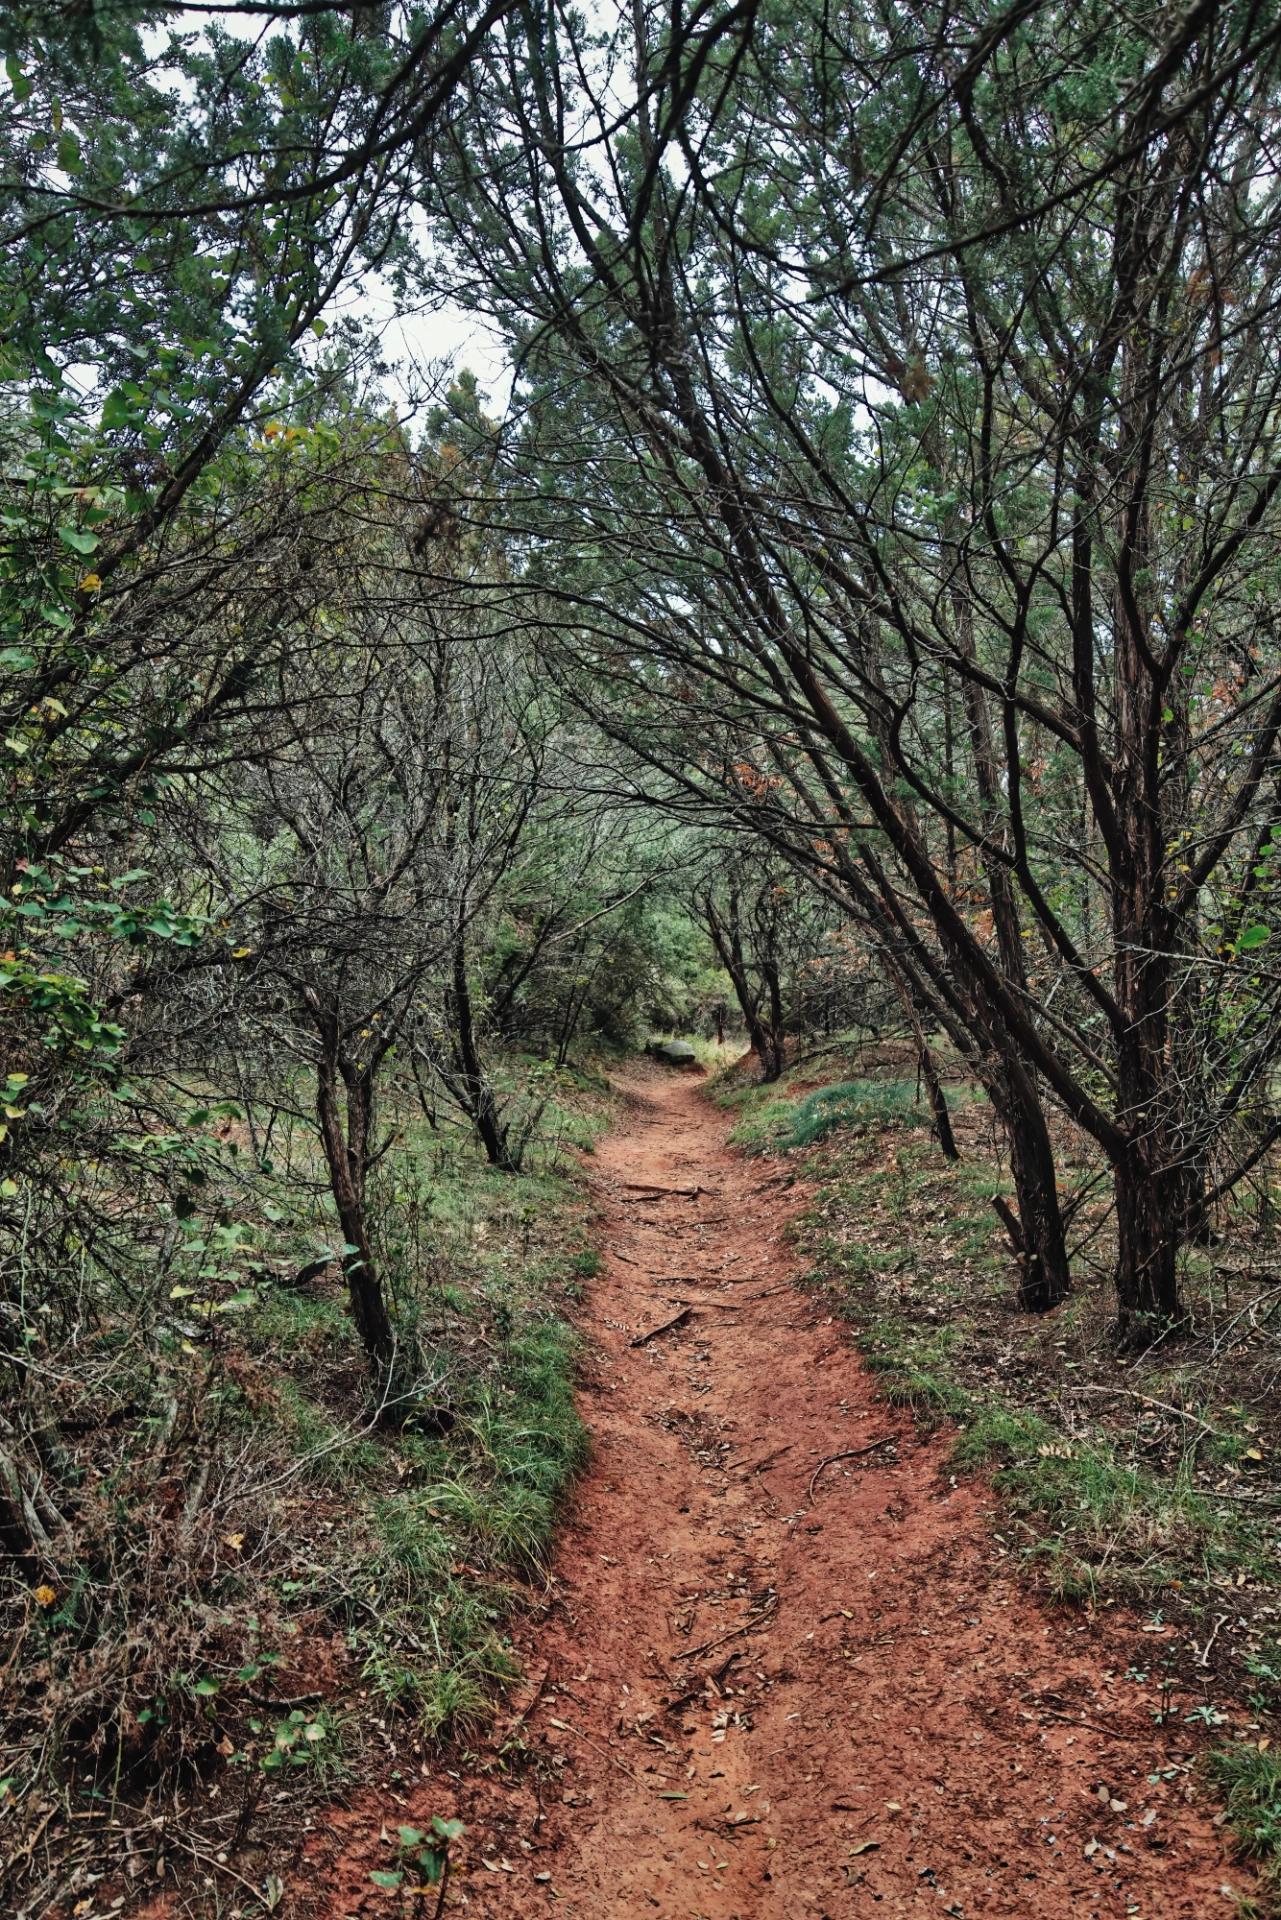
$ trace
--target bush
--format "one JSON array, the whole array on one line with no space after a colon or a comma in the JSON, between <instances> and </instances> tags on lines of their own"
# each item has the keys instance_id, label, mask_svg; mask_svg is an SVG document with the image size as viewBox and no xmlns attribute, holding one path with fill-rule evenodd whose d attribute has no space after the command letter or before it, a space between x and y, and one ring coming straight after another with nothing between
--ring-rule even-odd
<instances>
[{"instance_id":1,"label":"bush","mask_svg":"<svg viewBox=\"0 0 1281 1920\"><path fill-rule=\"evenodd\" d=\"M864 1130L899 1124L917 1124L926 1117L913 1081L863 1080L841 1082L815 1091L806 1097L794 1111L780 1144L789 1148L807 1148L839 1128Z\"/></svg>"}]
</instances>

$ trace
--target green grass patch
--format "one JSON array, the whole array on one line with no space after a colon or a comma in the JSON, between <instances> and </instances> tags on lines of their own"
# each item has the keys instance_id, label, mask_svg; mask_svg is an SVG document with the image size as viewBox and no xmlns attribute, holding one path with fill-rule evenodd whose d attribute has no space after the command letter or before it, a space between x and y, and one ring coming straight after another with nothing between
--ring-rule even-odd
<instances>
[{"instance_id":1,"label":"green grass patch","mask_svg":"<svg viewBox=\"0 0 1281 1920\"><path fill-rule=\"evenodd\" d=\"M1257 1578L1268 1577L1268 1547L1255 1525L1198 1491L1188 1459L1173 1474L1157 1475L1124 1458L1101 1431L1085 1439L1065 1436L1062 1430L1033 1413L1000 1403L977 1410L956 1444L954 1459L964 1467L994 1466L994 1482L1014 1512L1049 1530L1027 1552L1061 1574L1066 1555L1078 1563L1090 1597L1102 1586L1143 1594L1156 1585L1244 1569Z\"/></svg>"},{"instance_id":2,"label":"green grass patch","mask_svg":"<svg viewBox=\"0 0 1281 1920\"><path fill-rule=\"evenodd\" d=\"M736 1090L725 1102L740 1109L741 1118L730 1136L734 1143L755 1151L787 1151L808 1149L838 1131L877 1131L896 1125L918 1125L928 1117L918 1100L915 1081L857 1079L815 1089L796 1099L776 1090L760 1098L765 1089Z\"/></svg>"},{"instance_id":3,"label":"green grass patch","mask_svg":"<svg viewBox=\"0 0 1281 1920\"><path fill-rule=\"evenodd\" d=\"M948 1376L948 1359L956 1337L952 1329L939 1329L906 1337L902 1328L891 1320L881 1318L855 1328L855 1340L870 1370L876 1375L880 1391L889 1402L928 1418L964 1418L968 1404L965 1394Z\"/></svg>"},{"instance_id":4,"label":"green grass patch","mask_svg":"<svg viewBox=\"0 0 1281 1920\"><path fill-rule=\"evenodd\" d=\"M914 1081L861 1079L843 1082L808 1093L795 1108L783 1145L793 1148L807 1148L837 1130L883 1129L898 1124L918 1124L925 1118Z\"/></svg>"},{"instance_id":5,"label":"green grass patch","mask_svg":"<svg viewBox=\"0 0 1281 1920\"><path fill-rule=\"evenodd\" d=\"M541 1131L519 1176L493 1172L462 1125L412 1114L378 1170L376 1258L395 1311L412 1399L383 1421L369 1397L336 1263L323 1267L302 1285L265 1281L241 1326L258 1371L231 1409L238 1420L269 1418L284 1444L299 1502L341 1503L341 1527L325 1522L303 1573L284 1582L274 1597L282 1615L318 1608L344 1628L353 1671L384 1710L404 1714L430 1740L474 1730L519 1671L505 1628L522 1585L545 1568L565 1491L586 1457L586 1436L574 1400L577 1339L564 1314L601 1261L587 1239L589 1213L576 1163L563 1149L590 1145L604 1122L599 1087L588 1075L558 1076ZM283 1218L281 1266L324 1244L323 1222L300 1227Z\"/></svg>"},{"instance_id":6,"label":"green grass patch","mask_svg":"<svg viewBox=\"0 0 1281 1920\"><path fill-rule=\"evenodd\" d=\"M1224 1800L1227 1819L1239 1853L1254 1864L1259 1875L1258 1898L1248 1899L1241 1913L1259 1915L1281 1913L1281 1757L1254 1744L1239 1743L1209 1753L1203 1763L1208 1777Z\"/></svg>"},{"instance_id":7,"label":"green grass patch","mask_svg":"<svg viewBox=\"0 0 1281 1920\"><path fill-rule=\"evenodd\" d=\"M349 1610L350 1645L361 1661L362 1676L388 1707L410 1715L428 1737L469 1731L485 1715L497 1692L517 1675L517 1665L502 1628L514 1598L512 1582L531 1578L546 1566L561 1500L586 1456L586 1435L574 1402L575 1338L557 1316L512 1300L510 1282L495 1321L502 1333L496 1354L453 1381L454 1423L445 1435L399 1435L392 1443L399 1485L367 1499L363 1517L372 1542L362 1564L360 1604Z\"/></svg>"}]
</instances>

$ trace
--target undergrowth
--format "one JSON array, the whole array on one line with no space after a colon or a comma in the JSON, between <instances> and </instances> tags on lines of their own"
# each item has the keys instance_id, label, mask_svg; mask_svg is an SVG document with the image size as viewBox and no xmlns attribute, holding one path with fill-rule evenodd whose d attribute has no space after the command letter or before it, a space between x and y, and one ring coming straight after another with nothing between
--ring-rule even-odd
<instances>
[{"instance_id":1,"label":"undergrowth","mask_svg":"<svg viewBox=\"0 0 1281 1920\"><path fill-rule=\"evenodd\" d=\"M782 1095L753 1100L750 1089L741 1102L743 1112L731 1134L731 1141L752 1151L787 1151L808 1148L837 1131L878 1129L897 1124L918 1124L923 1115L914 1081L857 1079L816 1089L796 1101Z\"/></svg>"},{"instance_id":2,"label":"undergrowth","mask_svg":"<svg viewBox=\"0 0 1281 1920\"><path fill-rule=\"evenodd\" d=\"M958 1164L945 1163L907 1080L868 1082L846 1054L834 1084L816 1089L798 1072L773 1088L729 1083L717 1096L735 1115L734 1138L750 1150L797 1153L815 1196L796 1233L813 1285L845 1320L884 1397L930 1427L952 1427L951 1469L990 1472L998 1498L998 1534L1050 1601L1079 1607L1140 1607L1166 1633L1151 1671L1127 1677L1150 1693L1154 1718L1234 1732L1234 1739L1205 1762L1242 1851L1261 1871L1250 1914L1281 1913L1281 1767L1260 1730L1281 1707L1281 1658L1276 1591L1281 1582L1266 1401L1219 1354L1218 1329L1235 1326L1247 1302L1223 1260L1192 1251L1184 1291L1207 1336L1153 1352L1139 1366L1118 1354L1110 1338L1109 1283L1099 1238L1106 1193L1077 1235L1094 1257L1079 1264L1075 1292L1055 1314L1035 1319L1015 1311L1013 1260L991 1202L1011 1189L982 1104L948 1088L963 1151Z\"/></svg>"},{"instance_id":3,"label":"undergrowth","mask_svg":"<svg viewBox=\"0 0 1281 1920\"><path fill-rule=\"evenodd\" d=\"M181 1828L203 1854L269 1862L303 1807L357 1767L368 1776L373 1729L381 1721L373 1764L415 1768L428 1743L474 1731L518 1671L506 1629L513 1605L545 1565L559 1502L584 1457L585 1436L574 1405L575 1341L565 1315L597 1261L574 1157L598 1131L604 1103L591 1080L563 1074L522 1176L490 1172L463 1128L409 1117L379 1166L379 1264L396 1307L402 1350L394 1405L372 1396L334 1255L335 1227L294 1141L278 1145L280 1173L257 1166L251 1204L236 1179L237 1134L217 1141L222 1190L203 1189L200 1243L182 1218L172 1231L176 1251L144 1289L96 1290L111 1306L77 1329L58 1406L60 1510L39 1517L58 1578L12 1558L0 1583L0 1605L10 1654L1 1677L5 1739L0 1781L6 1911L34 1915L83 1896L125 1858L151 1882L156 1806L182 1802Z\"/></svg>"},{"instance_id":4,"label":"undergrowth","mask_svg":"<svg viewBox=\"0 0 1281 1920\"><path fill-rule=\"evenodd\" d=\"M1266 1744L1243 1742L1208 1753L1204 1763L1206 1774L1223 1799L1227 1821L1240 1855L1253 1864L1259 1880L1255 1896L1242 1904L1241 1920L1252 1920L1281 1911L1281 1760Z\"/></svg>"}]
</instances>

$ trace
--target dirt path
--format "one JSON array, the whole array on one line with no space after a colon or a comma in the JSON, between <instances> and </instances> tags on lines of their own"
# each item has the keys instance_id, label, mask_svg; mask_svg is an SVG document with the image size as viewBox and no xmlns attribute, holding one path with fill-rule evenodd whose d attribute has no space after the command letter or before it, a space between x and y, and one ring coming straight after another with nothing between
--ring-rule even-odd
<instances>
[{"instance_id":1,"label":"dirt path","mask_svg":"<svg viewBox=\"0 0 1281 1920\"><path fill-rule=\"evenodd\" d=\"M595 1362L584 1398L595 1454L558 1552L550 1616L529 1633L527 1710L509 1734L532 1750L518 1766L493 1761L473 1779L439 1781L388 1819L455 1811L469 1823L456 1909L484 1920L785 1920L948 1915L957 1920L1229 1920L1242 1875L1225 1863L1214 1828L1192 1804L1180 1732L1152 1725L1149 1690L1125 1679L1127 1669L1153 1667L1160 1640L1135 1622L1098 1631L1076 1616L1041 1613L995 1561L981 1487L947 1475L944 1443L921 1444L908 1421L881 1405L839 1329L796 1289L783 1229L801 1201L777 1170L734 1154L696 1079L655 1073L628 1085L628 1111L597 1153L607 1259L591 1300ZM381 1913L388 1900L366 1878L385 1858L349 1815L343 1821L330 1915Z\"/></svg>"}]
</instances>

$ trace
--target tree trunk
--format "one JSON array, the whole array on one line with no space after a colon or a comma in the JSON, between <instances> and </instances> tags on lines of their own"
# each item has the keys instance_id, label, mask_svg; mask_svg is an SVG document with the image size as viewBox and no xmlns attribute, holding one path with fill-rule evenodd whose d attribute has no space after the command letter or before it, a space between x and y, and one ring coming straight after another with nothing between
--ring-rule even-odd
<instances>
[{"instance_id":1,"label":"tree trunk","mask_svg":"<svg viewBox=\"0 0 1281 1920\"><path fill-rule=\"evenodd\" d=\"M780 1079L785 1067L785 1035L771 1023L763 1023L760 1028L759 1037L755 1044L761 1063L761 1084L770 1084Z\"/></svg>"},{"instance_id":2,"label":"tree trunk","mask_svg":"<svg viewBox=\"0 0 1281 1920\"><path fill-rule=\"evenodd\" d=\"M1062 1303L1071 1287L1065 1230L1058 1199L1053 1149L1039 1096L1025 1068L1017 1062L1003 1061L985 1076L987 1089L1008 1137L1018 1208L1017 1230L1007 1208L997 1208L1009 1228L1021 1268L1017 1303L1026 1311L1044 1312Z\"/></svg>"},{"instance_id":3,"label":"tree trunk","mask_svg":"<svg viewBox=\"0 0 1281 1920\"><path fill-rule=\"evenodd\" d=\"M784 1065L784 1035L782 1029L781 996L776 973L769 983L773 1018L764 1015L761 1008L761 995L753 991L743 947L737 891L730 891L728 917L722 922L709 894L703 897L704 920L717 955L731 982L746 1028L750 1044L760 1063L762 1084L768 1084L780 1078Z\"/></svg>"},{"instance_id":4,"label":"tree trunk","mask_svg":"<svg viewBox=\"0 0 1281 1920\"><path fill-rule=\"evenodd\" d=\"M1117 1166L1114 1179L1118 1230L1118 1257L1116 1275L1119 1338L1127 1345L1146 1345L1177 1324L1181 1316L1177 1282L1178 1212L1186 1200L1186 1187L1179 1168L1155 1172L1135 1153L1132 1159Z\"/></svg>"},{"instance_id":5,"label":"tree trunk","mask_svg":"<svg viewBox=\"0 0 1281 1920\"><path fill-rule=\"evenodd\" d=\"M474 1015L467 969L465 940L459 935L454 944L452 976L453 1049L457 1084L466 1110L491 1166L505 1172L520 1172L519 1162L512 1153L509 1140L494 1093L482 1064L476 1039Z\"/></svg>"},{"instance_id":6,"label":"tree trunk","mask_svg":"<svg viewBox=\"0 0 1281 1920\"><path fill-rule=\"evenodd\" d=\"M936 1134L942 1152L947 1161L956 1162L960 1158L943 1087L923 1028L907 984L898 968L888 956L883 956L883 966L902 1006L912 1034L917 1056L919 1078L925 1087Z\"/></svg>"},{"instance_id":7,"label":"tree trunk","mask_svg":"<svg viewBox=\"0 0 1281 1920\"><path fill-rule=\"evenodd\" d=\"M767 1027L767 1061L763 1079L767 1083L777 1080L783 1072L786 1064L786 1026L783 1008L781 983L777 968L771 963L763 963L762 968L765 978L769 1008Z\"/></svg>"},{"instance_id":8,"label":"tree trunk","mask_svg":"<svg viewBox=\"0 0 1281 1920\"><path fill-rule=\"evenodd\" d=\"M395 1350L395 1337L369 1244L364 1193L370 1113L367 1086L347 1087L347 1127L345 1131L340 1110L336 1028L331 1024L324 1037L317 1067L317 1114L331 1187L346 1248L342 1262L354 1323L376 1377L386 1371Z\"/></svg>"}]
</instances>

